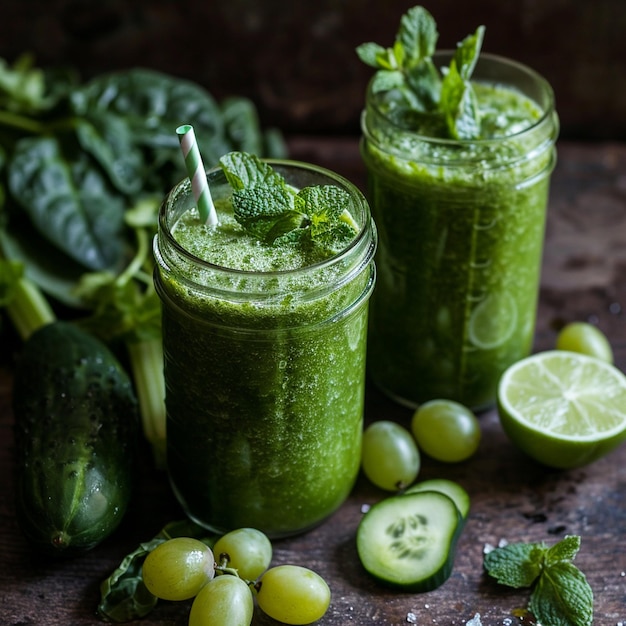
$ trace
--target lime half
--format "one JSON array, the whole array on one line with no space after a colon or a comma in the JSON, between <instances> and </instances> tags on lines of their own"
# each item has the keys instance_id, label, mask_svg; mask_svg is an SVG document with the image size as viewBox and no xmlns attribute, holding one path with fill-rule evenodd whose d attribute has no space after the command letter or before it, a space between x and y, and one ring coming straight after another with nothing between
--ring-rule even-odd
<instances>
[{"instance_id":1,"label":"lime half","mask_svg":"<svg viewBox=\"0 0 626 626\"><path fill-rule=\"evenodd\" d=\"M527 454L543 464L558 468L570 468L585 465L600 458L618 446L626 437L626 376L614 366L596 358L577 353L556 350L539 353L517 362L506 370L500 381L498 391L498 408L501 423L506 434Z\"/></svg>"}]
</instances>

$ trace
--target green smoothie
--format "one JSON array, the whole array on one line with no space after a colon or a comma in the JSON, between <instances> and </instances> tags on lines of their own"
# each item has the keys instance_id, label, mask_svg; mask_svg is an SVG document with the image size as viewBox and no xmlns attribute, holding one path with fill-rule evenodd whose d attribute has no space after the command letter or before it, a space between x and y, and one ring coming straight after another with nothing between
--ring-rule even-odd
<instances>
[{"instance_id":1,"label":"green smoothie","mask_svg":"<svg viewBox=\"0 0 626 626\"><path fill-rule=\"evenodd\" d=\"M368 366L374 382L396 400L411 407L436 397L455 400L477 410L494 403L499 376L509 365L528 354L532 346L550 175L555 161L554 143L558 124L553 109L552 93L546 82L529 69L504 59L483 54L454 86L465 89L466 109L462 103L455 119L443 106L424 112L409 108L401 86L385 91L372 80L362 121L363 132L362 155L368 171L368 197L379 234L377 286L371 301ZM435 53L424 61L431 68L451 67L454 53ZM466 42L476 52L482 30ZM432 91L443 101L449 94L444 83L440 92ZM450 123L464 117L455 129ZM422 19L424 12L412 16Z\"/></svg>"},{"instance_id":2,"label":"green smoothie","mask_svg":"<svg viewBox=\"0 0 626 626\"><path fill-rule=\"evenodd\" d=\"M374 232L368 208L360 193L344 179L310 165L278 162L274 165L296 189L309 184L339 184L351 195L350 213L360 232L346 248L339 250L284 241L268 245L244 230L233 216L230 187L218 170L209 175L218 213L218 227L202 225L190 203L189 184L172 192L163 207L156 251L158 263L157 284L163 303L163 336L165 357L168 469L173 488L189 517L211 529L220 531L253 526L275 537L303 531L321 522L346 499L359 470L363 407L368 296L373 285Z\"/></svg>"}]
</instances>

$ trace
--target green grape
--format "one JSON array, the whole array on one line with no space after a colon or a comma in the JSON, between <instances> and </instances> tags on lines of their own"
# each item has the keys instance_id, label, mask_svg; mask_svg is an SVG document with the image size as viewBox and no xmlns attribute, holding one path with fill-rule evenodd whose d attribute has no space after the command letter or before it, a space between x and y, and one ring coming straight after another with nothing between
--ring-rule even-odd
<instances>
[{"instance_id":1,"label":"green grape","mask_svg":"<svg viewBox=\"0 0 626 626\"><path fill-rule=\"evenodd\" d=\"M322 577L315 572L307 568L294 565L280 565L267 570L257 584L257 602L262 611L272 618L285 624L294 625L302 625L309 624L318 620L325 614L330 604L331 594L329 587Z\"/></svg>"},{"instance_id":2,"label":"green grape","mask_svg":"<svg viewBox=\"0 0 626 626\"><path fill-rule=\"evenodd\" d=\"M402 426L392 421L380 420L372 423L366 428L363 434L362 455L362 469L369 480L378 487L390 491L398 491L410 485L417 477L420 467L420 456L415 442L410 432Z\"/></svg>"},{"instance_id":3,"label":"green grape","mask_svg":"<svg viewBox=\"0 0 626 626\"><path fill-rule=\"evenodd\" d=\"M215 575L213 551L200 540L187 537L176 537L168 540L160 544L147 555L142 568L142 575L145 586L155 596L162 599L176 601L184 600L194 597Z\"/></svg>"},{"instance_id":4,"label":"green grape","mask_svg":"<svg viewBox=\"0 0 626 626\"><path fill-rule=\"evenodd\" d=\"M193 601L189 616L188 626L250 626L253 616L254 604L252 591L244 581L237 576L225 574L216 577L201 589Z\"/></svg>"},{"instance_id":5,"label":"green grape","mask_svg":"<svg viewBox=\"0 0 626 626\"><path fill-rule=\"evenodd\" d=\"M272 557L272 546L270 541L264 533L254 528L241 528L223 535L214 545L213 550L220 566L222 554L228 555L227 566L236 569L240 577L247 580L255 580L269 567Z\"/></svg>"},{"instance_id":6,"label":"green grape","mask_svg":"<svg viewBox=\"0 0 626 626\"><path fill-rule=\"evenodd\" d=\"M479 422L473 412L457 402L442 399L429 401L420 406L414 413L411 424L411 429L420 450L434 459L445 462L458 462L468 459L477 451L481 438L481 431Z\"/></svg>"},{"instance_id":7,"label":"green grape","mask_svg":"<svg viewBox=\"0 0 626 626\"><path fill-rule=\"evenodd\" d=\"M609 363L613 363L613 354L611 346L607 338L600 329L590 323L582 322L573 322L568 324L559 332L556 342L556 349L580 353L597 358Z\"/></svg>"}]
</instances>

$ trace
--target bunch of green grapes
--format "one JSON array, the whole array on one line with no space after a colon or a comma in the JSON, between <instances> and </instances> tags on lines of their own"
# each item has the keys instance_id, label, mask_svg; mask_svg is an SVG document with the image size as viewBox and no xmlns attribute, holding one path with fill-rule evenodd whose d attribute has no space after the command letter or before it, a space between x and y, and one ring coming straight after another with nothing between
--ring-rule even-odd
<instances>
[{"instance_id":1,"label":"bunch of green grapes","mask_svg":"<svg viewBox=\"0 0 626 626\"><path fill-rule=\"evenodd\" d=\"M142 575L145 586L154 596L166 600L185 600L193 598L189 618L189 626L250 626L253 617L255 598L260 609L275 620L292 625L308 624L322 618L330 604L330 589L322 577L310 569L293 565L270 566L273 554L271 542L265 534L253 528L242 528L230 532L217 539L212 549L200 540L186 537L173 538L160 544L149 553L143 564Z\"/></svg>"}]
</instances>

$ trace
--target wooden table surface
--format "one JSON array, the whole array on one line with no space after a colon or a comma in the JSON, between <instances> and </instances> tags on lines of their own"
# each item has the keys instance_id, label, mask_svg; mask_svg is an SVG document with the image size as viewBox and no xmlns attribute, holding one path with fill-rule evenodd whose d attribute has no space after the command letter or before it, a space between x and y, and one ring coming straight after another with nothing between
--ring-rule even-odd
<instances>
[{"instance_id":1,"label":"wooden table surface","mask_svg":"<svg viewBox=\"0 0 626 626\"><path fill-rule=\"evenodd\" d=\"M569 471L556 471L541 467L518 452L501 431L495 410L481 414L483 437L477 456L464 464L446 465L424 458L420 478L445 477L461 482L472 498L471 514L459 543L453 575L441 588L426 594L395 593L376 584L362 571L355 549L355 533L363 508L386 495L360 479L347 503L325 523L308 534L274 543L275 563L301 564L314 568L330 583L333 603L320 625L464 625L478 613L483 626L514 624L513 612L527 604L528 591L502 588L485 576L482 567L484 546L503 540L556 542L566 534L580 535L583 543L575 564L586 574L595 596L595 623L599 626L615 626L626 622L626 445L591 466ZM610 336L619 369L626 370L626 144L585 145L561 142L552 185L535 350L552 348L559 325L570 320L591 320ZM142 469L132 508L116 533L94 550L73 560L47 561L32 553L19 532L14 515L13 494L14 457L11 407L11 359L17 346L3 335L0 356L0 626L81 626L101 623L95 614L100 584L128 552L157 533L168 522L182 517L163 474L152 471L148 451L142 449ZM331 167L363 187L365 177L356 139L290 138L291 156ZM186 626L189 603L162 603L142 622L147 626ZM366 419L394 419L407 424L411 414L369 388ZM258 612L253 620L255 625L274 624Z\"/></svg>"}]
</instances>

